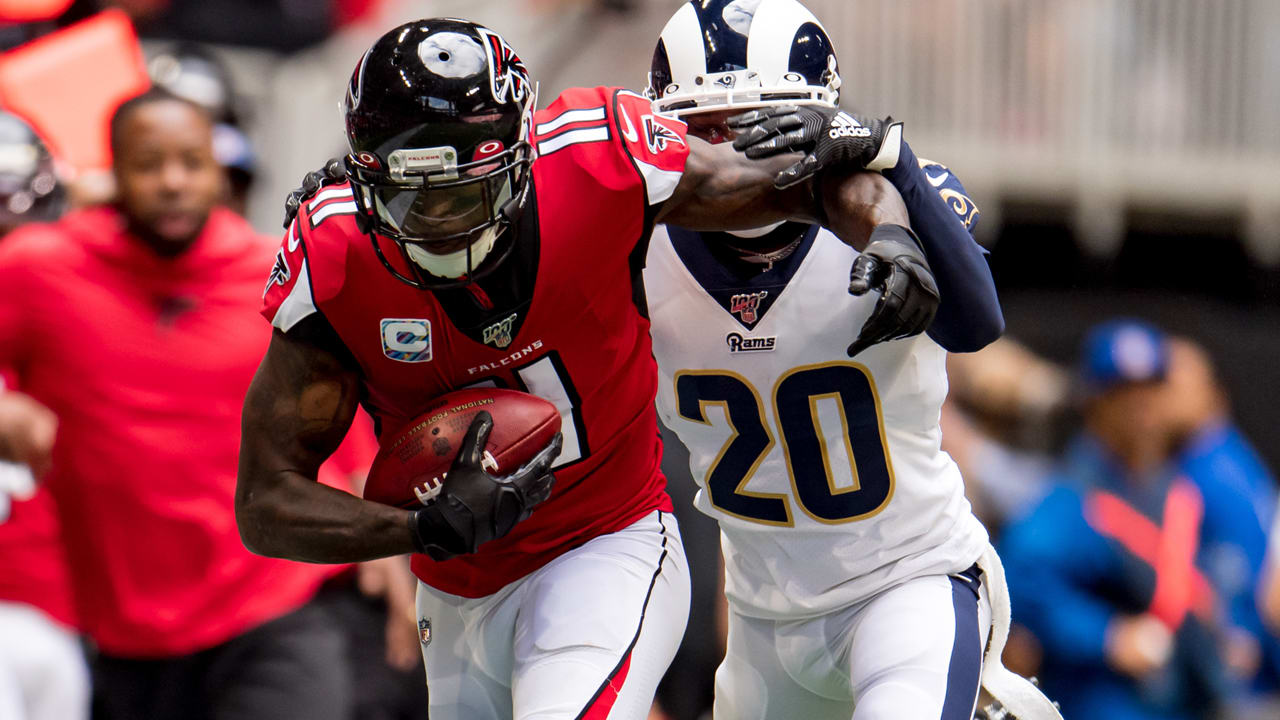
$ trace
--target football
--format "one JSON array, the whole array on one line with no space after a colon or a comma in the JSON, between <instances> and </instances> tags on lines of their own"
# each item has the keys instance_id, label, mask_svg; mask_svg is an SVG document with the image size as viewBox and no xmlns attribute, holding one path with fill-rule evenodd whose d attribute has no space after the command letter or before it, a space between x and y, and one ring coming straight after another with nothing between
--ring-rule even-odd
<instances>
[{"instance_id":1,"label":"football","mask_svg":"<svg viewBox=\"0 0 1280 720\"><path fill-rule=\"evenodd\" d=\"M406 509L422 507L436 496L475 415L483 409L493 417L493 426L485 446L484 467L490 474L503 475L514 471L548 445L561 427L561 417L555 406L545 399L524 392L486 387L455 391L439 397L422 413L397 432L387 435L369 471L363 494L365 499Z\"/></svg>"}]
</instances>

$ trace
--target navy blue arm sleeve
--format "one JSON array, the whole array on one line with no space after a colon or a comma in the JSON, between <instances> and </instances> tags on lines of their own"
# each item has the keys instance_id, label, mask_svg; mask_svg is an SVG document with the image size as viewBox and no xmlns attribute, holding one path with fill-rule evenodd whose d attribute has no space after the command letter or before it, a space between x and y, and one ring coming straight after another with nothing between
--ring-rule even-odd
<instances>
[{"instance_id":1,"label":"navy blue arm sleeve","mask_svg":"<svg viewBox=\"0 0 1280 720\"><path fill-rule=\"evenodd\" d=\"M881 173L898 189L904 200L913 229L921 241L940 293L941 302L934 320L928 331L929 336L949 352L971 352L981 349L999 337L1004 329L1004 320L991 273L985 257L986 252L971 236L964 221L931 183L909 147L904 141L896 166Z\"/></svg>"}]
</instances>

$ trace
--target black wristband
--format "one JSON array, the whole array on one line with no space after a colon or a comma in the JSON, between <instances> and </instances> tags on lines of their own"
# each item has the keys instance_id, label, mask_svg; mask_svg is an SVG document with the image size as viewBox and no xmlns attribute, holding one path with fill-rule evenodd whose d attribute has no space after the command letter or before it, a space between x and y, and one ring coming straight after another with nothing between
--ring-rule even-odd
<instances>
[{"instance_id":1,"label":"black wristband","mask_svg":"<svg viewBox=\"0 0 1280 720\"><path fill-rule=\"evenodd\" d=\"M924 254L924 250L922 244L914 232L909 227L891 223L877 225L873 230L868 242L873 242L878 240L893 241L909 244Z\"/></svg>"},{"instance_id":2,"label":"black wristband","mask_svg":"<svg viewBox=\"0 0 1280 720\"><path fill-rule=\"evenodd\" d=\"M422 510L412 510L408 516L407 523L411 539L416 553L423 554L427 553L427 546L420 534L420 529L419 516Z\"/></svg>"}]
</instances>

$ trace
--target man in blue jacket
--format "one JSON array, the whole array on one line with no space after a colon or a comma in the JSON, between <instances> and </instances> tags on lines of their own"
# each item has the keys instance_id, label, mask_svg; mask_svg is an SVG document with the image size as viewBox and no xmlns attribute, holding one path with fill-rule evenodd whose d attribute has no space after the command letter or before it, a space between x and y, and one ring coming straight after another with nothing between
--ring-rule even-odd
<instances>
[{"instance_id":1,"label":"man in blue jacket","mask_svg":"<svg viewBox=\"0 0 1280 720\"><path fill-rule=\"evenodd\" d=\"M1259 518L1249 497L1194 453L1181 449L1188 438L1176 412L1178 384L1170 381L1171 342L1154 327L1131 320L1097 326L1086 339L1081 360L1085 431L1071 446L1055 478L1055 487L1035 510L1007 530L1002 549L1017 619L1033 631L1044 647L1043 679L1048 692L1061 700L1064 717L1104 717L1125 720L1210 717L1216 708L1243 692L1243 680L1253 676L1264 641L1251 598L1264 540Z\"/></svg>"}]
</instances>

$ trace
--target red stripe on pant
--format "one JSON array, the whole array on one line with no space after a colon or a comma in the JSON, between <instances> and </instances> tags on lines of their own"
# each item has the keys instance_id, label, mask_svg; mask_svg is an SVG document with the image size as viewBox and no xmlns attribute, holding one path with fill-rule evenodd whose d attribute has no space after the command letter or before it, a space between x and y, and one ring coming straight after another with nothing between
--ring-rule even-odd
<instances>
[{"instance_id":1,"label":"red stripe on pant","mask_svg":"<svg viewBox=\"0 0 1280 720\"><path fill-rule=\"evenodd\" d=\"M616 700L622 689L628 674L631 657L630 649L626 656L595 698L579 717L582 720L606 720Z\"/></svg>"}]
</instances>

